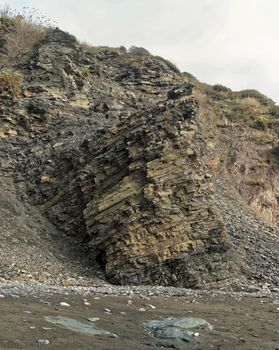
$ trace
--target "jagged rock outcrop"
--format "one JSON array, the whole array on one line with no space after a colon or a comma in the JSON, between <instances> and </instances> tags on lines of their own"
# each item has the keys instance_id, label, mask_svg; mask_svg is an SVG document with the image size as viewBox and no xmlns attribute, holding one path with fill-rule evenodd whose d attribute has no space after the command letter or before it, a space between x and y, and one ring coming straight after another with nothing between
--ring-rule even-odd
<instances>
[{"instance_id":1,"label":"jagged rock outcrop","mask_svg":"<svg viewBox=\"0 0 279 350\"><path fill-rule=\"evenodd\" d=\"M276 286L277 259L265 258L267 250L272 250L270 256L277 255L278 230L272 231L272 244L269 244L270 227L248 213L248 207L234 204L244 200L249 204L258 203L259 211L265 211L265 216L277 225L278 217L278 151L278 109L273 102L254 92L242 95L221 86L210 87L197 81L192 75L180 73L172 64L141 49L129 52L124 48L90 47L79 43L73 36L56 28L20 59L16 65L6 70L19 77L16 96L9 96L9 91L0 91L0 184L5 193L0 199L1 218L0 254L0 272L6 270L7 264L13 266L11 276L45 271L45 263L50 260L48 272L69 274L76 259L88 275L100 267L112 283L157 284L202 288L238 288L245 279L260 286L264 281ZM235 201L231 201L217 189L218 196L212 196L212 178L223 179L224 187L237 190L242 197L235 195ZM20 206L22 220L13 206ZM259 242L253 242L253 230L258 230L254 236ZM82 252L81 257L73 251Z\"/></svg>"},{"instance_id":2,"label":"jagged rock outcrop","mask_svg":"<svg viewBox=\"0 0 279 350\"><path fill-rule=\"evenodd\" d=\"M67 189L47 203L48 211L51 217L60 211L60 228L72 232L79 232L88 236L92 253L103 266L110 281L115 283L156 284L196 287L230 277L234 264L228 262L226 252L230 246L230 240L224 230L222 218L211 199L211 185L199 160L200 151L195 142L198 126L196 120L198 106L194 98L190 96L187 87L170 91L171 99L167 99L150 112L133 116L126 122L108 131L91 150L90 160ZM66 207L61 210L62 203L67 203Z\"/></svg>"},{"instance_id":3,"label":"jagged rock outcrop","mask_svg":"<svg viewBox=\"0 0 279 350\"><path fill-rule=\"evenodd\" d=\"M17 74L21 75L20 94L14 102L7 96L0 95L1 109L0 142L2 143L3 155L0 160L1 164L1 173L13 176L35 204L41 204L47 199L65 187L74 172L84 164L85 151L88 140L98 139L108 128L136 112L148 110L165 97L167 92L179 82L183 81L177 71L168 66L168 62L151 56L138 56L119 49L111 50L107 48L92 48L80 45L73 36L58 29L54 29L33 50L23 58L17 68ZM153 94L146 90L144 78L149 79L146 84L152 84ZM46 176L45 181L41 181L41 176ZM6 157L11 153L12 157ZM64 177L66 171L68 176Z\"/></svg>"}]
</instances>

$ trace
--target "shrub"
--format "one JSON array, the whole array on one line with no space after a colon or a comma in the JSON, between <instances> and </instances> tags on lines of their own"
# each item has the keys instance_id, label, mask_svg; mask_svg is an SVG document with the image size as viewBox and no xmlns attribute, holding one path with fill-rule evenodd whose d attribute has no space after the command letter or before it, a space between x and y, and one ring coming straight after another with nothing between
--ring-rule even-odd
<instances>
[{"instance_id":1,"label":"shrub","mask_svg":"<svg viewBox=\"0 0 279 350\"><path fill-rule=\"evenodd\" d=\"M90 71L88 67L84 66L86 67L83 67L81 72L84 78L86 78L90 75Z\"/></svg>"},{"instance_id":2,"label":"shrub","mask_svg":"<svg viewBox=\"0 0 279 350\"><path fill-rule=\"evenodd\" d=\"M128 52L136 55L143 56L150 55L149 51L142 47L131 46L128 51Z\"/></svg>"},{"instance_id":3,"label":"shrub","mask_svg":"<svg viewBox=\"0 0 279 350\"><path fill-rule=\"evenodd\" d=\"M218 92L227 92L231 93L232 91L231 89L224 86L220 84L216 84L212 86L213 90L217 91Z\"/></svg>"},{"instance_id":4,"label":"shrub","mask_svg":"<svg viewBox=\"0 0 279 350\"><path fill-rule=\"evenodd\" d=\"M127 53L127 50L125 46L120 46L119 49L122 53Z\"/></svg>"},{"instance_id":5,"label":"shrub","mask_svg":"<svg viewBox=\"0 0 279 350\"><path fill-rule=\"evenodd\" d=\"M252 97L238 98L240 97L236 98L236 102L242 106L246 113L248 113L252 116L257 115L261 115L263 112L264 114L266 109L256 98Z\"/></svg>"},{"instance_id":6,"label":"shrub","mask_svg":"<svg viewBox=\"0 0 279 350\"><path fill-rule=\"evenodd\" d=\"M274 136L270 134L262 132L258 132L253 135L253 139L258 145L262 145L266 144L271 143L274 141Z\"/></svg>"},{"instance_id":7,"label":"shrub","mask_svg":"<svg viewBox=\"0 0 279 350\"><path fill-rule=\"evenodd\" d=\"M259 115L261 116L256 117L256 119L253 124L252 126L258 129L264 130L268 128L269 124L269 117L264 115Z\"/></svg>"},{"instance_id":8,"label":"shrub","mask_svg":"<svg viewBox=\"0 0 279 350\"><path fill-rule=\"evenodd\" d=\"M271 107L269 113L273 116L274 116L278 117L279 115L279 106L277 105L275 105Z\"/></svg>"},{"instance_id":9,"label":"shrub","mask_svg":"<svg viewBox=\"0 0 279 350\"><path fill-rule=\"evenodd\" d=\"M238 92L237 95L239 95L239 97L244 98L249 97L257 99L259 102L265 105L274 104L274 102L269 98L263 94L256 90L250 89L246 89L248 90L243 90Z\"/></svg>"},{"instance_id":10,"label":"shrub","mask_svg":"<svg viewBox=\"0 0 279 350\"><path fill-rule=\"evenodd\" d=\"M19 74L9 71L1 71L0 74L0 94L3 95L11 97L13 100L17 98L19 94L20 90L20 86L21 78Z\"/></svg>"},{"instance_id":11,"label":"shrub","mask_svg":"<svg viewBox=\"0 0 279 350\"><path fill-rule=\"evenodd\" d=\"M270 127L268 128L277 128L279 124L279 117L271 117L269 120L268 126Z\"/></svg>"}]
</instances>

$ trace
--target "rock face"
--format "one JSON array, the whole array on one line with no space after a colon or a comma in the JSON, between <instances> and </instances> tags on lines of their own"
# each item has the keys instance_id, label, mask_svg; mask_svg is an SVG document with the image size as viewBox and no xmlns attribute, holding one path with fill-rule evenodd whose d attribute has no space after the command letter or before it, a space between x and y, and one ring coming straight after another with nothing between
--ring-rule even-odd
<instances>
[{"instance_id":1,"label":"rock face","mask_svg":"<svg viewBox=\"0 0 279 350\"><path fill-rule=\"evenodd\" d=\"M110 130L91 150L91 159L70 186L65 196L65 191L48 204L53 212L58 212L62 202L68 202L67 206L59 216L64 219L60 225L63 230L66 224L68 231L85 231L89 238L92 253L103 266L110 281L116 283L177 285L187 287L192 287L228 277L225 270L228 266L225 253L229 248L229 238L224 231L222 218L210 198L211 187L200 161L200 151L195 142L198 128L196 120L198 106L194 98L186 95L190 92L186 88L180 88L179 94L172 92L168 95L178 97L164 101L148 113L135 115L126 122Z\"/></svg>"},{"instance_id":2,"label":"rock face","mask_svg":"<svg viewBox=\"0 0 279 350\"><path fill-rule=\"evenodd\" d=\"M229 200L225 195L228 184L238 190L244 188L244 200L251 193L259 199L258 193L269 193L272 203L267 212L274 222L278 217L277 193L278 167L278 127L275 104L256 94L254 99L219 86L212 87L202 84L189 74L181 73L171 63L140 48L128 51L124 48L91 47L79 44L73 36L56 28L47 34L45 38L19 59L15 67L4 68L4 77L16 76L14 96L10 96L9 91L0 91L0 185L2 192L0 199L0 275L6 277L9 265L12 271L7 274L12 278L34 274L41 275L45 270L63 280L75 270L85 276L104 273L110 282L124 284L154 284L201 288L242 286L242 280L249 279L258 285L267 282L278 286L278 248L278 232L248 213L248 209ZM265 134L254 134L253 127L264 124ZM258 110L261 116L255 124L250 121ZM225 191L218 192L218 182L221 178ZM212 194L212 178L216 191L222 198ZM264 257L269 250L273 259ZM266 175L269 179L265 183L261 178ZM234 195L236 202L242 199ZM261 118L267 112L269 117ZM254 236L260 243L254 243ZM255 101L255 97L265 102Z\"/></svg>"}]
</instances>

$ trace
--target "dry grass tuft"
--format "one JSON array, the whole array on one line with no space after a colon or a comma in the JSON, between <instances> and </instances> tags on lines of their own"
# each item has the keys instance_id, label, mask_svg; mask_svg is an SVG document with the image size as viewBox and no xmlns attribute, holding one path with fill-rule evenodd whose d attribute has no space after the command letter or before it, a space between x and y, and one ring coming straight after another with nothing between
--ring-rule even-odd
<instances>
[{"instance_id":1,"label":"dry grass tuft","mask_svg":"<svg viewBox=\"0 0 279 350\"><path fill-rule=\"evenodd\" d=\"M45 37L52 27L52 25L46 17L40 16L34 8L30 9L25 7L19 12L12 10L6 5L0 9L0 26L5 24L5 28L4 41L5 41L3 53L0 58L0 64L10 66L18 62L22 56L28 52L40 41ZM7 28L7 19L9 21L9 25Z\"/></svg>"},{"instance_id":2,"label":"dry grass tuft","mask_svg":"<svg viewBox=\"0 0 279 350\"><path fill-rule=\"evenodd\" d=\"M264 186L266 182L264 178L252 178L254 179L250 179L246 181L246 184L250 186L258 186L262 187Z\"/></svg>"},{"instance_id":3,"label":"dry grass tuft","mask_svg":"<svg viewBox=\"0 0 279 350\"><path fill-rule=\"evenodd\" d=\"M20 87L21 77L20 75L14 72L8 71L1 71L0 74L0 95L4 96L8 96L12 99L15 100L18 96L20 91Z\"/></svg>"},{"instance_id":4,"label":"dry grass tuft","mask_svg":"<svg viewBox=\"0 0 279 350\"><path fill-rule=\"evenodd\" d=\"M0 15L1 19L3 17L9 17L9 14L11 10L8 4L4 4L0 9Z\"/></svg>"}]
</instances>

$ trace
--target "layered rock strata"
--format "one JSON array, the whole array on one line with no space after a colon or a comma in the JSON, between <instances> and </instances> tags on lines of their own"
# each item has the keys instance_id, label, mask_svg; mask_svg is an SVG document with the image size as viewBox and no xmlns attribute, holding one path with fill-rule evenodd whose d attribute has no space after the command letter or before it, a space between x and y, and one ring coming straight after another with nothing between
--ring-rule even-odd
<instances>
[{"instance_id":1,"label":"layered rock strata","mask_svg":"<svg viewBox=\"0 0 279 350\"><path fill-rule=\"evenodd\" d=\"M242 205L243 200L269 221L278 224L278 151L278 105L253 91L235 92L218 85L213 87L199 82L188 73L180 73L174 65L143 50L127 50L123 48L91 47L78 43L74 36L55 28L13 66L2 67L4 71L19 78L16 96L11 96L5 89L0 92L0 179L1 187L0 212L0 276L38 276L45 272L57 278L58 274L71 275L74 268L84 275L103 274L98 268L99 264L110 281L115 283L154 284L208 288L242 288L242 275L260 288L266 284L278 286L278 253L278 230L270 231L269 226L249 214L249 208ZM222 197L211 198L211 175L224 182L224 191L215 191ZM230 183L235 202L225 196ZM0 56L5 54L1 41ZM230 239L224 231L223 218ZM215 206L222 210L223 220Z\"/></svg>"},{"instance_id":2,"label":"layered rock strata","mask_svg":"<svg viewBox=\"0 0 279 350\"><path fill-rule=\"evenodd\" d=\"M188 287L201 286L202 284L228 278L230 267L225 253L229 248L229 239L224 230L221 216L211 201L211 185L199 160L200 151L195 140L198 128L196 121L197 104L194 98L188 95L190 89L186 88L175 89L169 94L169 98L161 103L149 113L145 113L133 116L127 121L109 130L91 150L91 159L66 190L60 193L47 204L49 216L59 212L60 228L67 232L87 236L90 243L92 253L105 270L107 277L111 282L118 283L178 285ZM69 203L64 210L61 205L63 201Z\"/></svg>"}]
</instances>

